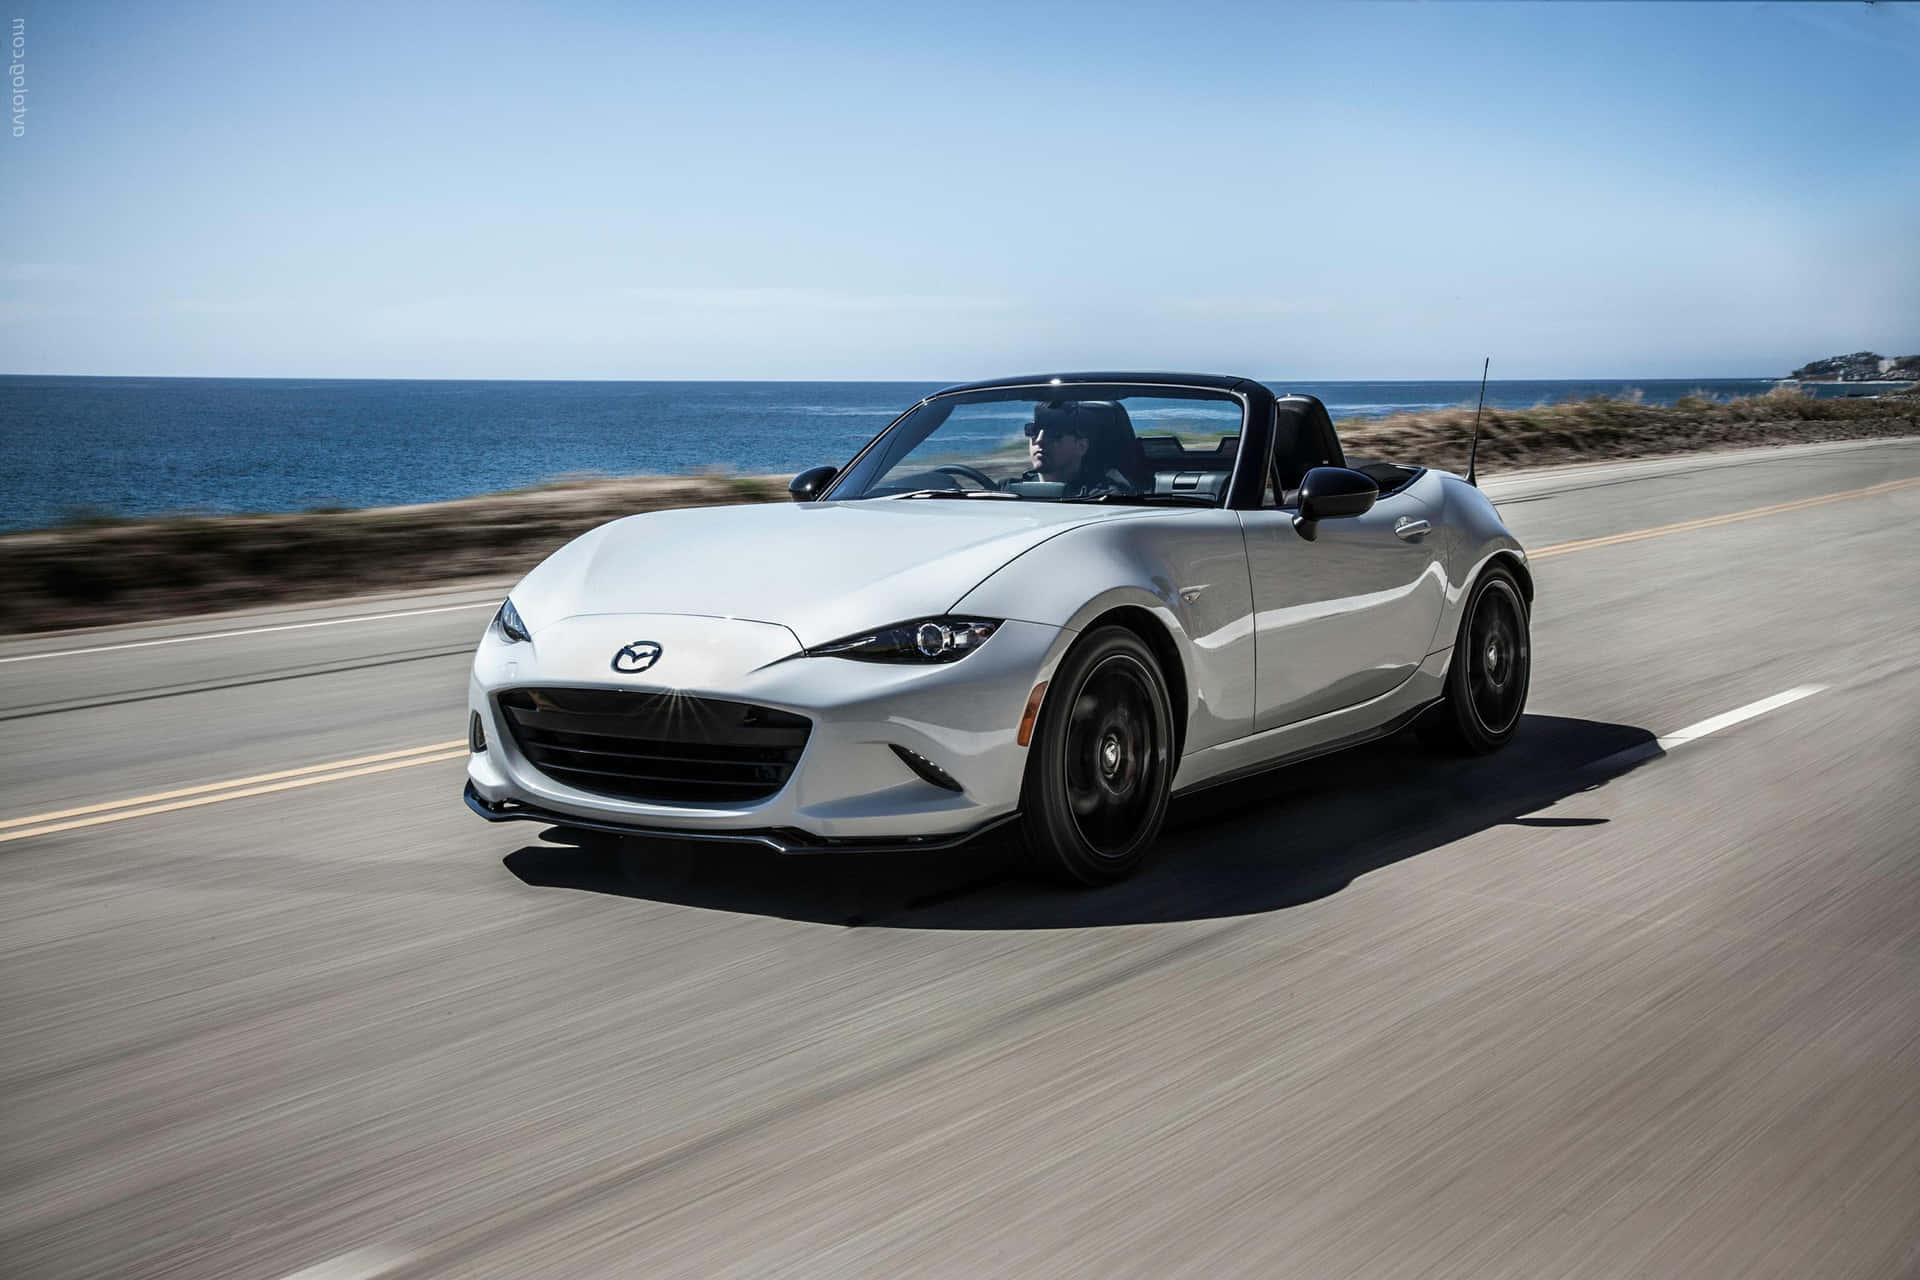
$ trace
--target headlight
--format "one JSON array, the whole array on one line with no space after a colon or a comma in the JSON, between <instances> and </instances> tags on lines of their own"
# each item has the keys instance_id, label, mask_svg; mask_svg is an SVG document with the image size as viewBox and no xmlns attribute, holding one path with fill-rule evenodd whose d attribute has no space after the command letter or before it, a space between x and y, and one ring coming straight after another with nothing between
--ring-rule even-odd
<instances>
[{"instance_id":1,"label":"headlight","mask_svg":"<svg viewBox=\"0 0 1920 1280\"><path fill-rule=\"evenodd\" d=\"M808 650L813 656L832 656L879 662L916 664L954 662L975 650L991 636L1000 624L998 620L944 617L910 621L849 637Z\"/></svg>"},{"instance_id":2,"label":"headlight","mask_svg":"<svg viewBox=\"0 0 1920 1280\"><path fill-rule=\"evenodd\" d=\"M509 643L529 642L531 638L530 632L522 620L511 600L509 599L503 603L494 620L494 626Z\"/></svg>"}]
</instances>

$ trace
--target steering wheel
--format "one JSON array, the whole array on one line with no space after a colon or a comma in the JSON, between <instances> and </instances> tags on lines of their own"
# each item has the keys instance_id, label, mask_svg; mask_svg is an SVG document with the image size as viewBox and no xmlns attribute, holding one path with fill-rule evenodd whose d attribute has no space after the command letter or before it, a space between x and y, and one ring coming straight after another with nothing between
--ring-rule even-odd
<instances>
[{"instance_id":1,"label":"steering wheel","mask_svg":"<svg viewBox=\"0 0 1920 1280\"><path fill-rule=\"evenodd\" d=\"M982 486L985 490L998 492L1000 488L999 483L976 468L963 464L944 464L932 469L938 473L970 479Z\"/></svg>"}]
</instances>

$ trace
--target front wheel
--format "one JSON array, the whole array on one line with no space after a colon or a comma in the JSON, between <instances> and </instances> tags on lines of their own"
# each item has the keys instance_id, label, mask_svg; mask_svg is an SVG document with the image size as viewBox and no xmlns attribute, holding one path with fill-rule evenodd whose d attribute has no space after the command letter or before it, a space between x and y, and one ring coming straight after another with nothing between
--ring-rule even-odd
<instances>
[{"instance_id":1,"label":"front wheel","mask_svg":"<svg viewBox=\"0 0 1920 1280\"><path fill-rule=\"evenodd\" d=\"M1022 802L1024 839L1033 868L1047 877L1085 886L1106 885L1129 876L1146 858L1164 823L1174 768L1171 702L1155 657L1141 638L1123 627L1104 627L1088 634L1066 655L1047 692L1032 742Z\"/></svg>"},{"instance_id":2,"label":"front wheel","mask_svg":"<svg viewBox=\"0 0 1920 1280\"><path fill-rule=\"evenodd\" d=\"M1443 701L1419 721L1418 732L1427 745L1456 753L1483 754L1506 744L1515 734L1529 689L1531 658L1529 622L1525 598L1512 572L1498 563L1486 569L1475 584L1463 614L1446 681Z\"/></svg>"}]
</instances>

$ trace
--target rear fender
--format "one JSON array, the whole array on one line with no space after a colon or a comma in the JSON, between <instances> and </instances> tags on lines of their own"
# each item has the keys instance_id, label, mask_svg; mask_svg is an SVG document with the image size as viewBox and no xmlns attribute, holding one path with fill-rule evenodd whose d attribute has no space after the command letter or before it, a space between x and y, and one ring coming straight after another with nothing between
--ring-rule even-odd
<instances>
[{"instance_id":1,"label":"rear fender","mask_svg":"<svg viewBox=\"0 0 1920 1280\"><path fill-rule=\"evenodd\" d=\"M1530 606L1534 596L1534 585L1524 548L1503 522L1493 504L1482 491L1450 473L1438 473L1441 483L1436 497L1447 538L1446 567L1446 598L1433 643L1435 653L1453 645L1466 599L1474 583L1496 560L1510 565Z\"/></svg>"}]
</instances>

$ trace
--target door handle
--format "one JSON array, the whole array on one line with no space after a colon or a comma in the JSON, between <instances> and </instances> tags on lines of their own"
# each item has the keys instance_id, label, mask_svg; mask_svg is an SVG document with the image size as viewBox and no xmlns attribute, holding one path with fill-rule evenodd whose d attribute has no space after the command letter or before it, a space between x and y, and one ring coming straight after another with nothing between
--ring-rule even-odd
<instances>
[{"instance_id":1,"label":"door handle","mask_svg":"<svg viewBox=\"0 0 1920 1280\"><path fill-rule=\"evenodd\" d=\"M1431 524L1427 519L1403 518L1394 525L1394 534L1405 540L1411 541L1431 532Z\"/></svg>"}]
</instances>

